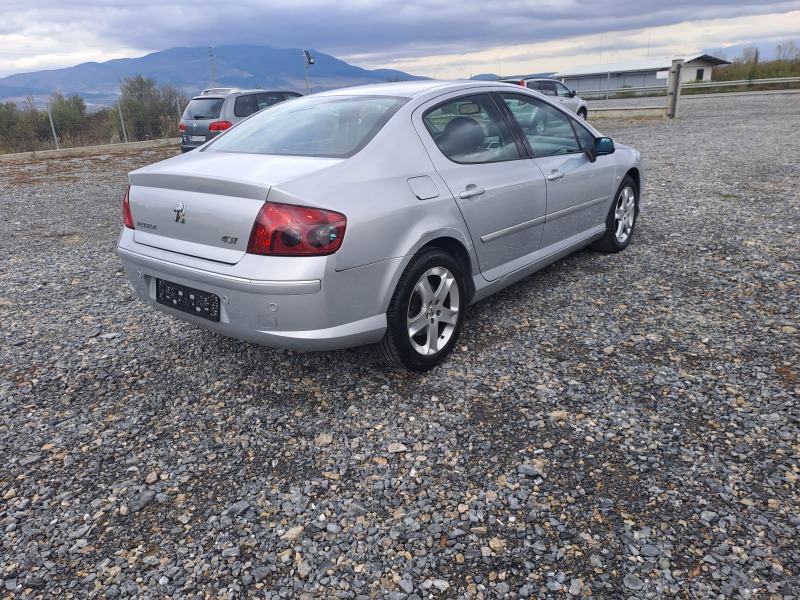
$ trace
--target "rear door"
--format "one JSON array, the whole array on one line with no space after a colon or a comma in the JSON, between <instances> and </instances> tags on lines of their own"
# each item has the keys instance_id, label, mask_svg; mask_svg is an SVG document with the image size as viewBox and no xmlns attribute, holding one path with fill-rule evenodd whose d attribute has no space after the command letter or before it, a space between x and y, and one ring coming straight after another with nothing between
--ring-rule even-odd
<instances>
[{"instance_id":1,"label":"rear door","mask_svg":"<svg viewBox=\"0 0 800 600\"><path fill-rule=\"evenodd\" d=\"M512 136L499 108L489 94L454 95L444 102L422 107L415 112L414 122L437 170L454 196L471 236L482 274L488 280L496 279L532 262L538 249L545 221L546 193L544 177L538 167L525 156L524 147Z\"/></svg>"}]
</instances>

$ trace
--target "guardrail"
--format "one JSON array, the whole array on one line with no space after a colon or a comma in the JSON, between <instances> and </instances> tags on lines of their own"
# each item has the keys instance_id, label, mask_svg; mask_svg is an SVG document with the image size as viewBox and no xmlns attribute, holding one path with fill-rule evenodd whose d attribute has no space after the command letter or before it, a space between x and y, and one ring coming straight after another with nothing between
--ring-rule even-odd
<instances>
[{"instance_id":1,"label":"guardrail","mask_svg":"<svg viewBox=\"0 0 800 600\"><path fill-rule=\"evenodd\" d=\"M754 79L731 81L712 81L684 82L681 86L681 91L704 88L748 87L755 85L780 84L800 84L800 77L784 77L780 78ZM629 94L636 96L646 95L651 96L666 96L669 88L664 86L625 87L591 90L576 90L579 96L589 98L604 97L608 99L610 95Z\"/></svg>"}]
</instances>

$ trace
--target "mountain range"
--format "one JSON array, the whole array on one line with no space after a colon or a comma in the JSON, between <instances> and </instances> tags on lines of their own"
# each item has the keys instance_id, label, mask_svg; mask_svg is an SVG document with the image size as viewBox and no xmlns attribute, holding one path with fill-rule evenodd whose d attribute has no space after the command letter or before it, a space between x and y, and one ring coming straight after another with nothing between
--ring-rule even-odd
<instances>
[{"instance_id":1,"label":"mountain range","mask_svg":"<svg viewBox=\"0 0 800 600\"><path fill-rule=\"evenodd\" d=\"M0 79L0 101L19 101L30 95L43 101L56 91L65 95L76 94L93 103L110 105L116 101L121 80L139 74L145 77L153 77L158 84L173 83L190 97L213 85L240 88L289 89L306 93L306 65L302 48L281 49L260 45L230 45L213 48L213 62L216 81L212 82L211 60L207 47L174 48L149 54L139 58L116 59L100 63L90 62L67 68L15 74ZM349 64L332 56L311 50L315 60L307 69L311 92L354 85L384 82L395 79L408 80L427 79L396 70L387 69L367 70Z\"/></svg>"},{"instance_id":2,"label":"mountain range","mask_svg":"<svg viewBox=\"0 0 800 600\"><path fill-rule=\"evenodd\" d=\"M90 62L67 68L15 74L0 79L0 101L22 102L29 95L40 101L47 101L55 91L65 95L78 94L91 104L109 106L116 102L121 80L138 74L155 79L158 84L173 83L189 97L214 84L227 87L289 89L306 93L306 66L303 50L298 48L280 49L264 45L228 45L213 48L213 66L217 81L212 82L212 64L207 47L178 47L156 52L137 58L116 59L100 63ZM354 85L385 82L389 80L414 80L426 78L391 69L368 70L351 65L330 55L310 50L315 59L308 69L309 87L312 92ZM774 57L775 44L762 43L709 50L705 53L718 53L731 60L741 55L746 47L758 46L762 61ZM497 79L497 74L481 74L472 79L490 80Z\"/></svg>"}]
</instances>

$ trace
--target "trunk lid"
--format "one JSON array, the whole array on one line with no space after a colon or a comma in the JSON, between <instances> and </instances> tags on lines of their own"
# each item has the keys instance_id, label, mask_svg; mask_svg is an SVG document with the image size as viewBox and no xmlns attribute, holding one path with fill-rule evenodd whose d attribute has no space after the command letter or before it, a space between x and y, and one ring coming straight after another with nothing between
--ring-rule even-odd
<instances>
[{"instance_id":1,"label":"trunk lid","mask_svg":"<svg viewBox=\"0 0 800 600\"><path fill-rule=\"evenodd\" d=\"M259 155L194 152L129 173L131 186L129 200L135 226L134 239L137 243L194 257L235 265L244 255L253 224L272 186L324 169L341 161L337 159Z\"/></svg>"}]
</instances>

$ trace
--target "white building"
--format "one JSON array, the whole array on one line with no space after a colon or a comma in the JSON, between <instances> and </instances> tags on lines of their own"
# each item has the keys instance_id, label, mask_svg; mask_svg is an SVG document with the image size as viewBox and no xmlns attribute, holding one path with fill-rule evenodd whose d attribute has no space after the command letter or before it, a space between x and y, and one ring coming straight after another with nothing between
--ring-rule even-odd
<instances>
[{"instance_id":1,"label":"white building","mask_svg":"<svg viewBox=\"0 0 800 600\"><path fill-rule=\"evenodd\" d=\"M712 67L730 64L730 62L707 54L695 54L684 56L619 63L613 63L576 67L556 73L552 76L564 82L569 88L577 91L586 90L594 90L618 89L624 87L634 87L667 86L669 73L673 60L684 59L681 75L681 83L710 80Z\"/></svg>"}]
</instances>

